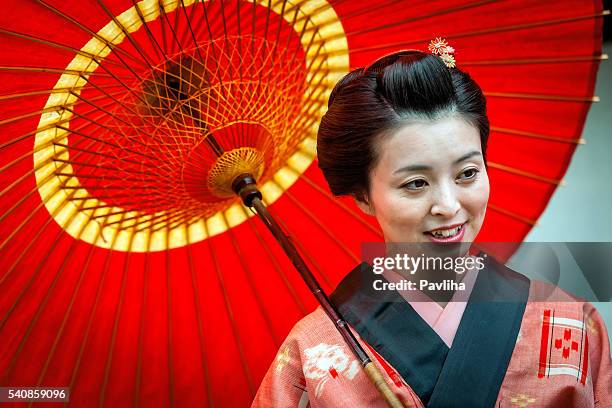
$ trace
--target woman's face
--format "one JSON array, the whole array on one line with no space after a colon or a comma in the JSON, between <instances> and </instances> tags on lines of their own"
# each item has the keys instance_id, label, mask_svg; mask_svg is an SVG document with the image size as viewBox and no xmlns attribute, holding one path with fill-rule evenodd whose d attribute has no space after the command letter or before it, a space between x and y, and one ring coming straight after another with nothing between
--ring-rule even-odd
<instances>
[{"instance_id":1,"label":"woman's face","mask_svg":"<svg viewBox=\"0 0 612 408\"><path fill-rule=\"evenodd\" d=\"M378 161L370 174L370 188L366 201L357 201L363 211L376 217L384 235L385 241L390 243L413 242L434 242L438 243L473 242L483 223L490 189L488 177L484 163L478 129L459 117L450 117L431 122L419 122L406 125L391 134L382 136L377 147Z\"/></svg>"}]
</instances>

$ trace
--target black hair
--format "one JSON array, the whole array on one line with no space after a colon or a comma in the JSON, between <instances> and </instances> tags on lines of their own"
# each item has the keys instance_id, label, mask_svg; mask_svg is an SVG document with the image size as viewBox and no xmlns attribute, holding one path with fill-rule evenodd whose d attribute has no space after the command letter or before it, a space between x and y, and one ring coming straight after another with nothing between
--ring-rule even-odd
<instances>
[{"instance_id":1,"label":"black hair","mask_svg":"<svg viewBox=\"0 0 612 408\"><path fill-rule=\"evenodd\" d=\"M328 110L321 120L317 141L318 163L334 195L351 195L360 198L369 190L369 175L377 160L376 143L379 137L411 120L436 120L445 116L456 115L466 120L479 130L483 156L485 155L489 133L489 122L486 112L486 101L481 89L469 75L456 68L449 68L438 56L418 51L403 51L380 58L368 68L358 68L345 75L333 89L328 102Z\"/></svg>"}]
</instances>

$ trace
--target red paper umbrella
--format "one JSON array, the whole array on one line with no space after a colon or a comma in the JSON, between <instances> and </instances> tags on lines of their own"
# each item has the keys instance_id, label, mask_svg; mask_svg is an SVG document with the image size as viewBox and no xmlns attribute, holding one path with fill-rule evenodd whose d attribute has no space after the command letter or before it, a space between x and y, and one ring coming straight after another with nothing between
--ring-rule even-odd
<instances>
[{"instance_id":1,"label":"red paper umbrella","mask_svg":"<svg viewBox=\"0 0 612 408\"><path fill-rule=\"evenodd\" d=\"M333 200L316 165L315 150L316 130L332 86L347 71L400 48L425 48L431 38L443 36L454 46L459 67L473 75L488 96L492 133L488 156L492 193L481 240L520 242L538 218L565 171L579 138L592 95L601 49L601 3L580 1L555 2L529 1L376 2L308 0L282 1L104 0L4 1L0 28L0 386L68 386L73 405L174 405L247 406L286 332L316 304L268 232L233 196L227 184L236 175L248 171L256 176L265 200L306 258L324 289L329 292L358 260L361 242L382 240L374 220L362 216L350 200Z\"/></svg>"}]
</instances>

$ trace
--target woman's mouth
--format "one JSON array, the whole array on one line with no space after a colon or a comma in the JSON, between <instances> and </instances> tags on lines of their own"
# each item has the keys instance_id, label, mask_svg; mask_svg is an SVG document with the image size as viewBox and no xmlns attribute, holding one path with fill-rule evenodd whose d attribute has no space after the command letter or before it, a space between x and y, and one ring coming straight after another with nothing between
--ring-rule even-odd
<instances>
[{"instance_id":1,"label":"woman's mouth","mask_svg":"<svg viewBox=\"0 0 612 408\"><path fill-rule=\"evenodd\" d=\"M432 242L439 243L449 243L460 242L463 238L465 231L465 227L466 223L462 223L464 224L459 224L441 228L425 232L425 233Z\"/></svg>"}]
</instances>

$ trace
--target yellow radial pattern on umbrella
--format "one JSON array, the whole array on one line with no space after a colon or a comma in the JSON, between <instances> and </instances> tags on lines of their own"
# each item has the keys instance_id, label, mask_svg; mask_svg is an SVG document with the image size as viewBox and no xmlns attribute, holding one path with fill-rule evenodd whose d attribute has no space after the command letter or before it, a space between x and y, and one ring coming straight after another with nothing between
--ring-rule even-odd
<instances>
[{"instance_id":1,"label":"yellow radial pattern on umbrella","mask_svg":"<svg viewBox=\"0 0 612 408\"><path fill-rule=\"evenodd\" d=\"M132 33L165 14L195 5L195 0L158 1L144 0L119 15L105 26L77 53L57 82L47 101L38 125L33 158L38 191L48 211L59 225L72 236L100 247L123 251L145 252L169 249L200 241L241 223L251 215L240 202L229 194L228 184L234 175L246 171L263 177L260 187L267 204L271 204L283 194L311 164L315 156L316 128L333 85L349 68L348 45L342 26L333 8L324 0L297 0L291 3L281 1L249 0L251 4L265 6L292 27L303 49L303 90L295 82L295 77L281 78L271 75L268 82L262 80L262 70L273 70L288 62L277 57L277 45L252 33L203 42L193 49L180 51L144 75L137 89L139 95L123 97L117 110L105 127L124 139L110 139L109 145L122 146L135 140L145 147L163 137L173 139L168 150L169 171L163 165L155 170L169 181L181 176L182 188L159 188L155 205L142 210L136 205L119 206L99 198L82 180L70 159L70 123L75 117L73 106L77 102L89 76L100 67L106 57ZM213 136L244 130L245 125L257 138L251 145L229 147L203 167L205 149L215 145ZM146 132L146 123L159 122L146 140L136 140L133 130L141 126L140 139ZM227 64L220 73L217 52L225 52ZM252 47L241 47L247 36ZM126 173L132 175L142 173L130 168ZM249 70L242 63L250 57ZM210 67L215 62L218 69L213 73ZM245 74L254 68L255 76ZM245 99L252 98L252 103L244 103ZM107 181L112 188L112 176Z\"/></svg>"}]
</instances>

